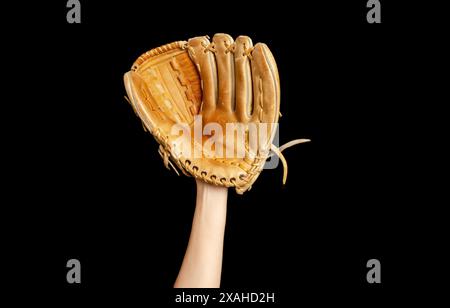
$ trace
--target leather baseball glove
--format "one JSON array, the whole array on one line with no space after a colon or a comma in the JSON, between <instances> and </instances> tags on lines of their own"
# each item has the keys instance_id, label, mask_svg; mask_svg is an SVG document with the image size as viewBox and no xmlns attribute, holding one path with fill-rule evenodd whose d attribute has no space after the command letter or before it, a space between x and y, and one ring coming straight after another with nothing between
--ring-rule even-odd
<instances>
[{"instance_id":1,"label":"leather baseball glove","mask_svg":"<svg viewBox=\"0 0 450 308\"><path fill-rule=\"evenodd\" d=\"M273 153L278 155L284 166L284 183L287 176L287 164L280 152L287 147L310 140L304 139L294 140L278 149L272 143L279 117L280 99L279 77L275 60L266 44L259 43L253 46L251 38L241 35L234 41L232 37L226 34L215 34L211 42L207 36L197 37L184 41L178 41L150 50L139 57L125 75L124 80L129 102L147 130L153 135L160 145L159 152L167 168L171 167L178 173L177 168L186 175L191 176L211 184L228 187L234 187L239 194L249 190L261 172L266 161Z\"/></svg>"}]
</instances>

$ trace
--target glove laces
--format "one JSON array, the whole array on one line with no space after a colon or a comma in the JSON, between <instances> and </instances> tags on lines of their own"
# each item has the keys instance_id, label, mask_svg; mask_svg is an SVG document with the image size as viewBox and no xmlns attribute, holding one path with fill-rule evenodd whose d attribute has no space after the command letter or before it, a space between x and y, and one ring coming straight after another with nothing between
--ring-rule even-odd
<instances>
[{"instance_id":1,"label":"glove laces","mask_svg":"<svg viewBox=\"0 0 450 308\"><path fill-rule=\"evenodd\" d=\"M277 155L281 161L283 166L283 185L285 185L287 180L288 168L287 162L285 158L282 153L284 150L295 145L302 143L310 142L312 140L308 139L296 139L284 144L280 147L279 148L273 144L271 144L271 149L272 153L269 154L268 157L269 158L275 155Z\"/></svg>"}]
</instances>

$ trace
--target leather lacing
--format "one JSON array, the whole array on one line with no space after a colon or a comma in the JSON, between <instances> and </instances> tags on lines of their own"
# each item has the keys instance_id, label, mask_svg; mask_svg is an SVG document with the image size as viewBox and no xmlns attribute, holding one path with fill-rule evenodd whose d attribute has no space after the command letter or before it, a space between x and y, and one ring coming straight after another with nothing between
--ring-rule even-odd
<instances>
[{"instance_id":1,"label":"leather lacing","mask_svg":"<svg viewBox=\"0 0 450 308\"><path fill-rule=\"evenodd\" d=\"M284 150L295 145L302 143L310 142L312 140L308 139L296 139L284 144L280 147L279 148L277 147L273 144L271 144L271 149L273 153L269 154L268 158L273 156L275 154L278 156L281 161L283 165L283 184L285 184L287 179L288 169L287 161L286 160L282 153Z\"/></svg>"},{"instance_id":2,"label":"leather lacing","mask_svg":"<svg viewBox=\"0 0 450 308\"><path fill-rule=\"evenodd\" d=\"M225 53L228 54L230 52L234 53L236 49L236 47L235 43L229 44L225 42L225 46L226 48Z\"/></svg>"},{"instance_id":3,"label":"leather lacing","mask_svg":"<svg viewBox=\"0 0 450 308\"><path fill-rule=\"evenodd\" d=\"M187 159L185 162L185 166L194 176L203 180L208 183L218 185L224 185L228 187L236 187L236 178L230 178L228 182L226 178L217 179L217 176L213 174L208 176L207 172L203 170L199 170L198 166L192 165L191 161ZM310 142L310 139L295 139L278 147L271 143L271 149L272 153L269 154L265 160L275 155L277 155L281 161L283 166L283 178L282 182L284 186L287 180L288 170L288 164L282 152L286 149L295 145L303 143ZM170 149L163 147L161 144L158 151L163 160L165 167L170 170L172 168L176 172L178 176L180 175L177 169L170 159ZM253 163L251 169L246 173L252 177L261 172L260 163L261 165L261 159L256 158ZM245 181L245 174L241 174L238 178L242 181ZM179 165L180 170L186 175L191 176L185 172L184 167ZM166 139L164 144L168 144Z\"/></svg>"},{"instance_id":4,"label":"leather lacing","mask_svg":"<svg viewBox=\"0 0 450 308\"><path fill-rule=\"evenodd\" d=\"M211 52L215 53L217 51L215 45L215 43L211 43L207 44L202 42L202 46L204 47L204 52L207 53L208 51Z\"/></svg>"},{"instance_id":5,"label":"leather lacing","mask_svg":"<svg viewBox=\"0 0 450 308\"><path fill-rule=\"evenodd\" d=\"M254 47L248 47L250 48L246 48L243 53L243 56L247 56L250 60L253 60L252 53L254 49Z\"/></svg>"},{"instance_id":6,"label":"leather lacing","mask_svg":"<svg viewBox=\"0 0 450 308\"><path fill-rule=\"evenodd\" d=\"M217 52L216 47L216 43L212 42L208 44L202 43L203 49L204 47L203 52L207 53L208 52L216 53ZM236 45L235 43L229 44L226 42L224 42L225 48L225 53L227 54L231 52L231 53L235 53L236 49ZM252 53L254 49L254 47L248 47L250 48L245 48L243 53L242 56L245 56L252 60Z\"/></svg>"}]
</instances>

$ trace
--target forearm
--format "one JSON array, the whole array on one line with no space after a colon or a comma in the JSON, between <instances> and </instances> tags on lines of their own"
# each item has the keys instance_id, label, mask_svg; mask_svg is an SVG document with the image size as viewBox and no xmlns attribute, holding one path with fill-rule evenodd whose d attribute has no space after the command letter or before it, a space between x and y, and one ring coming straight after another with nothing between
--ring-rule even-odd
<instances>
[{"instance_id":1,"label":"forearm","mask_svg":"<svg viewBox=\"0 0 450 308\"><path fill-rule=\"evenodd\" d=\"M183 261L182 265L174 286L176 288L196 288L194 287L215 288L220 287L224 234L226 218L227 194L228 188L211 185L197 180L197 196L196 205L189 242Z\"/></svg>"}]
</instances>

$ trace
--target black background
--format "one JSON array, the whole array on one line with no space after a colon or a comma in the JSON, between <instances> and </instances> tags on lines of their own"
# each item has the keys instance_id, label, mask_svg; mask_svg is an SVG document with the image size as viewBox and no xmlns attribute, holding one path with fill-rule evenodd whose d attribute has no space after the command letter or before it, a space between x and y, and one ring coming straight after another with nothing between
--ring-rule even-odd
<instances>
[{"instance_id":1,"label":"black background","mask_svg":"<svg viewBox=\"0 0 450 308\"><path fill-rule=\"evenodd\" d=\"M427 68L433 56L421 52L431 49L434 40L408 5L394 7L391 1L382 1L382 24L366 24L366 1L301 2L297 5L281 2L179 3L82 1L82 24L67 24L65 3L23 5L21 16L10 23L13 46L19 47L20 70L22 74L20 96L23 127L15 128L11 140L15 147L13 185L12 217L18 220L10 230L15 287L28 286L63 306L69 304L133 302L149 305L172 302L171 290L187 244L195 202L195 184L192 178L178 177L165 169L157 151L157 144L141 125L124 98L123 75L141 53L163 44L196 36L224 32L236 37L242 33L269 45L278 63L282 90L280 130L281 144L296 138L311 138L312 142L285 151L289 172L287 186L281 186L282 168L264 171L250 191L241 196L230 190L224 254L222 286L228 290L275 291L281 303L352 304L359 306L391 303L393 296L399 302L421 296L412 289L438 284L432 276L440 270L440 254L434 245L443 226L435 222L431 207L437 203L427 189L432 180L420 158L431 146L431 136L425 133L428 118L417 74L418 69ZM65 279L67 259L78 258L82 265L82 285L68 285ZM382 268L382 284L373 286L366 282L366 262L373 258L380 259Z\"/></svg>"}]
</instances>

